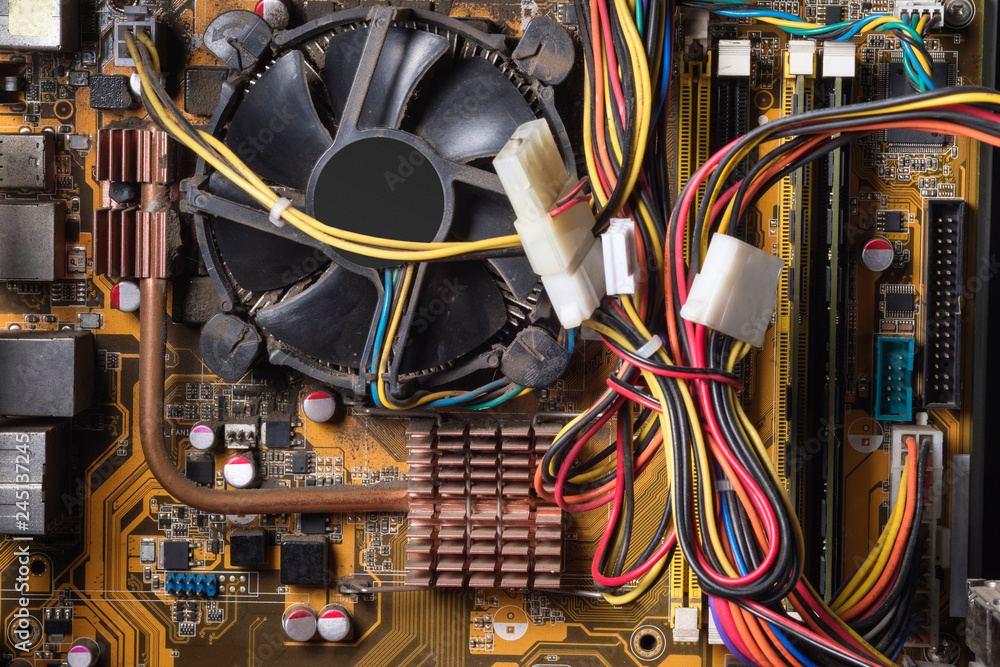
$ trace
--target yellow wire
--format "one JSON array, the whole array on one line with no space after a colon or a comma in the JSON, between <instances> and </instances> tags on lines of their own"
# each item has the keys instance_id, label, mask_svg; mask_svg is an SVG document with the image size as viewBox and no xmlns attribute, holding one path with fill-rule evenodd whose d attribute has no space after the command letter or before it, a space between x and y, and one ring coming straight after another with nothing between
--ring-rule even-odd
<instances>
[{"instance_id":1,"label":"yellow wire","mask_svg":"<svg viewBox=\"0 0 1000 667\"><path fill-rule=\"evenodd\" d=\"M691 430L695 455L702 470L710 470L710 462L702 430L696 426L701 423L693 399L685 383L677 383L677 389L684 405L689 421L694 426ZM740 575L724 550L716 522L709 521L707 525L698 524L702 535L707 535L710 543L728 576L734 578ZM666 399L654 374L642 369L642 373L653 396L661 405L662 411L657 413L664 433L664 443L671 442L671 430ZM586 320L583 325L598 332L631 352L635 352L635 347L623 336L613 329L593 320ZM714 497L711 476L707 476L703 481L706 487L703 496L707 517L715 517ZM663 446L667 468L667 479L673 479L674 465L672 447ZM677 494L671 494L671 500L675 516L679 514ZM658 353L663 358L667 358L662 348Z\"/></svg>"},{"instance_id":2,"label":"yellow wire","mask_svg":"<svg viewBox=\"0 0 1000 667\"><path fill-rule=\"evenodd\" d=\"M873 587L884 571L886 562L891 554L891 549L886 546L895 543L903 518L906 501L906 486L909 470L904 468L895 505L877 543L848 583L830 606L841 614L862 599Z\"/></svg>"},{"instance_id":3,"label":"yellow wire","mask_svg":"<svg viewBox=\"0 0 1000 667\"><path fill-rule=\"evenodd\" d=\"M402 316L403 308L408 295L414 272L414 265L408 265L405 270L400 293L385 335L385 343L381 353L378 369L378 375L375 383L380 400L383 405L392 408L396 407L389 399L384 389L384 384L381 379L388 365L388 359L397 327Z\"/></svg>"},{"instance_id":4,"label":"yellow wire","mask_svg":"<svg viewBox=\"0 0 1000 667\"><path fill-rule=\"evenodd\" d=\"M396 261L424 261L458 256L463 254L501 248L516 247L520 244L519 237L513 235L471 242L416 243L368 236L329 227L293 207L287 207L280 216L308 235L341 250ZM173 120L158 98L140 58L132 34L126 33L126 44L134 61L142 85L154 110L161 120L168 133L208 162L215 169L268 209L272 208L279 200L279 196L271 190L223 144L213 137L209 140L204 132L200 135L219 155L209 152Z\"/></svg>"},{"instance_id":5,"label":"yellow wire","mask_svg":"<svg viewBox=\"0 0 1000 667\"><path fill-rule=\"evenodd\" d=\"M161 65L158 53L149 35L143 30L136 33L138 38L147 48L149 50L151 63L153 67L154 74L159 77L161 70Z\"/></svg>"}]
</instances>

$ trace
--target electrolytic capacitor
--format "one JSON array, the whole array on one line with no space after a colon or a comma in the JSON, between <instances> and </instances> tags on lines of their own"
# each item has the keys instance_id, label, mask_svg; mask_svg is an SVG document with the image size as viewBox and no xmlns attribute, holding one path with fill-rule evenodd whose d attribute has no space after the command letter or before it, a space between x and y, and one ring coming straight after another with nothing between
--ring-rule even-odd
<instances>
[{"instance_id":1,"label":"electrolytic capacitor","mask_svg":"<svg viewBox=\"0 0 1000 667\"><path fill-rule=\"evenodd\" d=\"M892 265L895 255L893 247L891 243L885 239L881 238L873 238L866 243L862 250L862 261L865 267L872 271L879 272L886 270Z\"/></svg>"},{"instance_id":2,"label":"electrolytic capacitor","mask_svg":"<svg viewBox=\"0 0 1000 667\"><path fill-rule=\"evenodd\" d=\"M351 632L351 614L344 606L337 604L329 604L320 611L318 622L318 631L323 640L329 642L341 642L348 638Z\"/></svg>"},{"instance_id":3,"label":"electrolytic capacitor","mask_svg":"<svg viewBox=\"0 0 1000 667\"><path fill-rule=\"evenodd\" d=\"M304 416L309 420L315 422L327 422L333 417L336 406L336 402L334 398L330 393L320 390L309 392L302 403L302 411Z\"/></svg>"},{"instance_id":4,"label":"electrolytic capacitor","mask_svg":"<svg viewBox=\"0 0 1000 667\"><path fill-rule=\"evenodd\" d=\"M254 486L258 483L257 472L257 466L251 454L238 453L231 456L224 465L223 471L223 475L226 482L230 487L239 489L248 488Z\"/></svg>"},{"instance_id":5,"label":"electrolytic capacitor","mask_svg":"<svg viewBox=\"0 0 1000 667\"><path fill-rule=\"evenodd\" d=\"M66 660L69 667L93 667L97 662L100 655L100 651L99 647L94 640L87 638L81 638L76 640L68 651Z\"/></svg>"},{"instance_id":6,"label":"electrolytic capacitor","mask_svg":"<svg viewBox=\"0 0 1000 667\"><path fill-rule=\"evenodd\" d=\"M121 280L113 286L111 292L111 301L112 307L120 311L131 313L138 311L140 300L140 293L138 284L133 281L127 280Z\"/></svg>"},{"instance_id":7,"label":"electrolytic capacitor","mask_svg":"<svg viewBox=\"0 0 1000 667\"><path fill-rule=\"evenodd\" d=\"M317 625L317 614L310 606L302 604L294 604L285 609L282 619L282 626L289 639L296 642L305 642L311 640L316 633Z\"/></svg>"},{"instance_id":8,"label":"electrolytic capacitor","mask_svg":"<svg viewBox=\"0 0 1000 667\"><path fill-rule=\"evenodd\" d=\"M218 442L216 430L209 425L203 422L199 422L193 426L189 434L189 441L194 448L200 451L208 451L215 447Z\"/></svg>"},{"instance_id":9,"label":"electrolytic capacitor","mask_svg":"<svg viewBox=\"0 0 1000 667\"><path fill-rule=\"evenodd\" d=\"M288 6L281 0L259 0L255 7L254 12L263 19L273 30L283 30L288 26L290 18Z\"/></svg>"}]
</instances>

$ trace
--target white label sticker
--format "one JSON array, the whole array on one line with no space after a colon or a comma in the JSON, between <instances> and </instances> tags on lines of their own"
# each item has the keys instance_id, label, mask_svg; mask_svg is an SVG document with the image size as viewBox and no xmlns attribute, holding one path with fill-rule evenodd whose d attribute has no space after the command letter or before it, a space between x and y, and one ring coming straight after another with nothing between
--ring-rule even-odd
<instances>
[{"instance_id":1,"label":"white label sticker","mask_svg":"<svg viewBox=\"0 0 1000 667\"><path fill-rule=\"evenodd\" d=\"M53 4L55 0L9 0L9 24L8 31L13 36L48 37L52 36L53 20Z\"/></svg>"}]
</instances>

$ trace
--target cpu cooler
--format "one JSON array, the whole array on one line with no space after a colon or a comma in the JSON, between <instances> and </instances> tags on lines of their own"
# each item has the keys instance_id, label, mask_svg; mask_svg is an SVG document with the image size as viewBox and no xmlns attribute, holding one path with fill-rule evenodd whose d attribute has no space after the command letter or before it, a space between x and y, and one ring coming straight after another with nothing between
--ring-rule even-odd
<instances>
[{"instance_id":1,"label":"cpu cooler","mask_svg":"<svg viewBox=\"0 0 1000 667\"><path fill-rule=\"evenodd\" d=\"M270 48L255 65L230 78L209 129L292 204L330 226L384 238L414 241L477 240L514 233L514 215L490 162L521 123L544 117L560 142L566 165L574 171L566 133L555 110L553 88L512 55L511 40L473 28L467 23L427 11L380 8L342 11L271 37ZM361 392L370 378L367 372L382 307L387 273L394 270L393 262L337 251L290 226L271 225L267 212L220 174L203 165L198 176L184 184L186 200L195 217L201 252L219 295L222 312L205 325L202 346L207 362L217 374L234 379L246 371L265 347L271 363L291 367L323 382ZM457 383L481 373L497 375L502 357L529 327L535 341L539 322L545 322L544 295L525 257L499 252L478 257L419 264L395 346L390 387L396 395Z\"/></svg>"}]
</instances>

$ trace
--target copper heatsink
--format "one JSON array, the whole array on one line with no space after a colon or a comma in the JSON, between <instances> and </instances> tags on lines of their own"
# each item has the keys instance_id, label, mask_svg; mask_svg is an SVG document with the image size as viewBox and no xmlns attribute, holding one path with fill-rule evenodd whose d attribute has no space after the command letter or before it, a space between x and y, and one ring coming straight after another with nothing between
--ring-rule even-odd
<instances>
[{"instance_id":1,"label":"copper heatsink","mask_svg":"<svg viewBox=\"0 0 1000 667\"><path fill-rule=\"evenodd\" d=\"M433 420L413 419L407 431L410 501L406 568L408 585L489 588L559 588L561 579L563 531L562 511L555 505L538 498L532 489L532 475L559 428L557 424L499 423L491 421L437 423Z\"/></svg>"}]
</instances>

